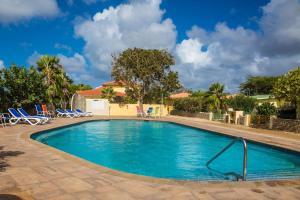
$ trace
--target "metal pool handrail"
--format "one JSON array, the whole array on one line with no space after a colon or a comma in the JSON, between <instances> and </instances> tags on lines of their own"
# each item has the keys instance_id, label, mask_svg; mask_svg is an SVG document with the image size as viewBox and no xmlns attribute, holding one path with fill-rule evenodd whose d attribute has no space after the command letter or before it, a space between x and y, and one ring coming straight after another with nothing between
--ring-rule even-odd
<instances>
[{"instance_id":1,"label":"metal pool handrail","mask_svg":"<svg viewBox=\"0 0 300 200\"><path fill-rule=\"evenodd\" d=\"M206 164L207 168L209 165L209 164L217 158L223 153L236 143L237 141L241 141L243 144L243 148L244 152L243 157L243 171L242 180L244 181L246 180L247 170L247 156L248 152L247 143L245 139L241 137L238 137L234 139L226 146L219 152L209 160Z\"/></svg>"}]
</instances>

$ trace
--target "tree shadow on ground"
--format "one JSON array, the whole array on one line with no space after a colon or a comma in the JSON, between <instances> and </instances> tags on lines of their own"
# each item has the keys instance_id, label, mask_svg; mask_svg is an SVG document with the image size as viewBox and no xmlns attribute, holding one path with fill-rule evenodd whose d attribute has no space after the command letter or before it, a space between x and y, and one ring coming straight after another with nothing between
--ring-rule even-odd
<instances>
[{"instance_id":1,"label":"tree shadow on ground","mask_svg":"<svg viewBox=\"0 0 300 200\"><path fill-rule=\"evenodd\" d=\"M21 200L23 199L15 195L9 194L0 194L0 200Z\"/></svg>"},{"instance_id":2,"label":"tree shadow on ground","mask_svg":"<svg viewBox=\"0 0 300 200\"><path fill-rule=\"evenodd\" d=\"M4 151L3 148L5 147L1 146L0 147L0 172L2 172L6 170L6 168L10 166L7 161L7 158L10 157L15 157L20 155L25 153L21 151ZM1 200L1 197L0 199Z\"/></svg>"}]
</instances>

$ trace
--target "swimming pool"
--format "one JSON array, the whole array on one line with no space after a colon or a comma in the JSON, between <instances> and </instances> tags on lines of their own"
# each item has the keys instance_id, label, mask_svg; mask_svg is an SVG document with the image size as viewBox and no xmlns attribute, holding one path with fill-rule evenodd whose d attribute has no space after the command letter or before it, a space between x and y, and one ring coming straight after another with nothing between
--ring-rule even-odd
<instances>
[{"instance_id":1,"label":"swimming pool","mask_svg":"<svg viewBox=\"0 0 300 200\"><path fill-rule=\"evenodd\" d=\"M109 121L92 121L43 132L30 136L34 139L48 145L68 153L92 162L112 169L135 174L160 178L165 178L181 180L232 180L236 178L224 174L231 172L242 174L243 148L242 143L238 142L225 152L221 156L211 163L210 168L206 167L206 162L210 159L224 147L234 138L203 130L189 127L167 122L161 122L134 120L111 120ZM300 154L266 145L256 143L248 142L248 153L247 180L257 180L280 179L300 178Z\"/></svg>"}]
</instances>

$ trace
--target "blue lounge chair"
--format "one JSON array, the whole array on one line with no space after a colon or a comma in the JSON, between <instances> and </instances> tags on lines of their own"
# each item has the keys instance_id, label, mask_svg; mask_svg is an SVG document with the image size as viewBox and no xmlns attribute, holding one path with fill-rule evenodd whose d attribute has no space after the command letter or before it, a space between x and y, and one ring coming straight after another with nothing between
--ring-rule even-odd
<instances>
[{"instance_id":1,"label":"blue lounge chair","mask_svg":"<svg viewBox=\"0 0 300 200\"><path fill-rule=\"evenodd\" d=\"M27 118L37 118L41 119L41 123L43 124L49 121L50 119L50 118L43 116L38 115L32 116L27 113L23 108L19 108L17 109L18 111L22 116L22 117Z\"/></svg>"},{"instance_id":2,"label":"blue lounge chair","mask_svg":"<svg viewBox=\"0 0 300 200\"><path fill-rule=\"evenodd\" d=\"M66 112L70 114L73 114L75 118L76 117L79 117L84 116L75 112L70 109L65 109Z\"/></svg>"},{"instance_id":3,"label":"blue lounge chair","mask_svg":"<svg viewBox=\"0 0 300 200\"><path fill-rule=\"evenodd\" d=\"M42 120L39 118L37 118L33 117L35 118L29 117L31 118L24 117L16 110L14 108L10 108L8 109L9 113L13 116L9 119L10 124L14 125L15 124L19 123L17 122L23 121L23 120L27 122L31 125L35 125L40 124ZM33 121L35 122L32 122Z\"/></svg>"},{"instance_id":4,"label":"blue lounge chair","mask_svg":"<svg viewBox=\"0 0 300 200\"><path fill-rule=\"evenodd\" d=\"M147 111L147 117L151 117L153 113L153 107L149 107Z\"/></svg>"},{"instance_id":5,"label":"blue lounge chair","mask_svg":"<svg viewBox=\"0 0 300 200\"><path fill-rule=\"evenodd\" d=\"M57 115L57 117L65 117L63 116L73 118L75 117L75 114L69 113L61 109L56 109Z\"/></svg>"},{"instance_id":6,"label":"blue lounge chair","mask_svg":"<svg viewBox=\"0 0 300 200\"><path fill-rule=\"evenodd\" d=\"M90 112L84 112L79 109L76 109L75 112L83 116L92 116L92 113Z\"/></svg>"},{"instance_id":7,"label":"blue lounge chair","mask_svg":"<svg viewBox=\"0 0 300 200\"><path fill-rule=\"evenodd\" d=\"M45 116L44 112L42 110L41 106L38 104L36 104L35 107L37 114L38 115Z\"/></svg>"}]
</instances>

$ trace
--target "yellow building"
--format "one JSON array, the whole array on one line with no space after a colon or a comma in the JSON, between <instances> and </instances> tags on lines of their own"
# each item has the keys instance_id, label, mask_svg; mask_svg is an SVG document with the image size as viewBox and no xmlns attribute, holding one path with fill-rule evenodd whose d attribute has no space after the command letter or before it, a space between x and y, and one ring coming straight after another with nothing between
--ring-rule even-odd
<instances>
[{"instance_id":1,"label":"yellow building","mask_svg":"<svg viewBox=\"0 0 300 200\"><path fill-rule=\"evenodd\" d=\"M118 81L110 81L112 82L107 82L96 88L91 90L77 91L76 93L76 97L74 100L74 107L79 108L87 112L91 112L95 115L112 116L137 116L137 108L138 104L125 104L111 103L106 99L102 98L102 93L103 89L108 88L112 88L116 92L116 96L121 97L126 97L125 89L126 90L124 82ZM157 116L165 116L169 114L171 107L159 105L160 104L144 104L144 110L146 110L150 107L153 107L154 113Z\"/></svg>"},{"instance_id":2,"label":"yellow building","mask_svg":"<svg viewBox=\"0 0 300 200\"><path fill-rule=\"evenodd\" d=\"M268 103L272 104L276 107L279 107L280 106L280 102L272 95L257 95L253 96L249 96L257 100L259 106L260 105L263 103Z\"/></svg>"}]
</instances>

